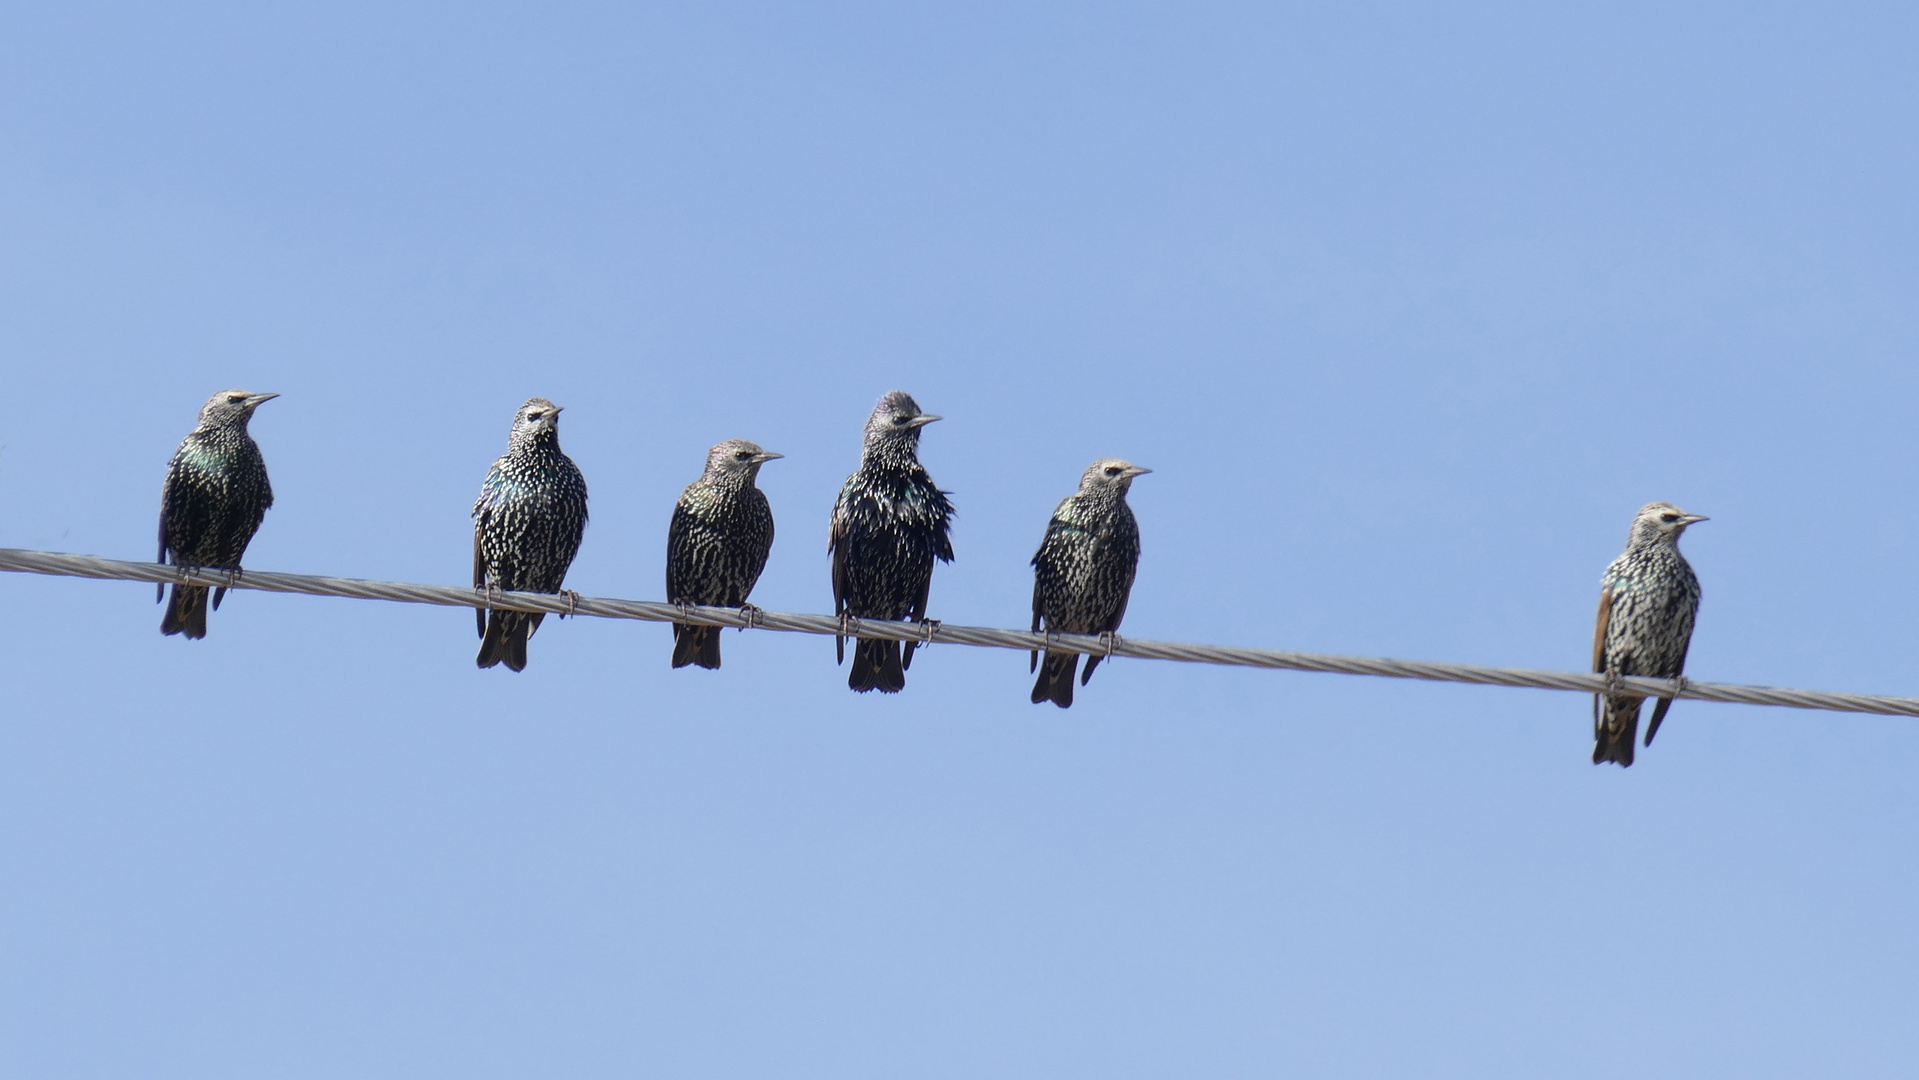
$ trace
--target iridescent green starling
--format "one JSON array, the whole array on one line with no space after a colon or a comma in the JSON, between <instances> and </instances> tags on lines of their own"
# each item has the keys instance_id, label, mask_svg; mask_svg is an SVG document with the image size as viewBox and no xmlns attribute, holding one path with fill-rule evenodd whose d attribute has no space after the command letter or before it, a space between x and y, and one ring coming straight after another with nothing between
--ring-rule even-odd
<instances>
[{"instance_id":1,"label":"iridescent green starling","mask_svg":"<svg viewBox=\"0 0 1919 1080\"><path fill-rule=\"evenodd\" d=\"M941 418L923 413L909 394L895 390L881 397L865 426L861 465L846 481L838 497L831 522L829 546L836 614L842 619L925 620L934 559L953 560L949 530L954 507L916 458L922 426ZM848 686L859 693L877 689L887 694L901 690L916 644L885 640L858 639ZM835 638L840 662L845 660L845 639Z\"/></svg>"},{"instance_id":2,"label":"iridescent green starling","mask_svg":"<svg viewBox=\"0 0 1919 1080\"><path fill-rule=\"evenodd\" d=\"M258 405L277 396L235 389L215 394L202 408L196 428L181 442L169 465L163 489L159 528L159 562L185 567L240 571L242 556L274 499L260 450L248 432L248 423ZM162 633L196 639L205 637L208 606L207 587L175 584L161 627ZM211 607L217 610L227 589L220 586L213 591Z\"/></svg>"},{"instance_id":3,"label":"iridescent green starling","mask_svg":"<svg viewBox=\"0 0 1919 1080\"><path fill-rule=\"evenodd\" d=\"M1643 506L1634 519L1625 551L1609 565L1603 577L1594 644L1594 671L1601 674L1672 679L1682 676L1701 594L1696 575L1678 549L1678 540L1688 525L1707 519L1661 501ZM1592 762L1612 761L1626 768L1633 764L1635 736L1643 697L1616 694L1597 694L1594 703L1595 745ZM1673 700L1659 698L1644 741L1649 747Z\"/></svg>"},{"instance_id":4,"label":"iridescent green starling","mask_svg":"<svg viewBox=\"0 0 1919 1080\"><path fill-rule=\"evenodd\" d=\"M1116 458L1095 461L1083 474L1078 492L1060 502L1049 522L1041 544L1032 561L1035 572L1032 631L1088 635L1115 633L1124 617L1140 554L1140 540L1136 520L1125 499L1133 478L1151 471ZM1072 705L1073 684L1079 653L1048 651L1030 696L1035 705L1049 699L1063 709ZM1089 653L1081 684L1086 684L1102 656ZM1029 671L1041 664L1038 651L1032 653Z\"/></svg>"},{"instance_id":5,"label":"iridescent green starling","mask_svg":"<svg viewBox=\"0 0 1919 1080\"><path fill-rule=\"evenodd\" d=\"M559 593L587 522L587 489L580 471L560 449L557 432L560 407L543 398L531 398L516 412L506 453L492 465L471 513L475 521L474 580L475 589ZM513 671L525 670L528 639L543 622L544 614L475 609L482 643L476 662L483 669L503 662Z\"/></svg>"},{"instance_id":6,"label":"iridescent green starling","mask_svg":"<svg viewBox=\"0 0 1919 1080\"><path fill-rule=\"evenodd\" d=\"M784 456L766 451L750 441L736 439L719 443L709 451L703 476L682 491L669 526L665 593L669 603L729 607L744 607L766 563L774 537L774 523L767 498L755 483L761 464ZM674 623L673 668L695 664L708 669L721 668L720 628Z\"/></svg>"}]
</instances>

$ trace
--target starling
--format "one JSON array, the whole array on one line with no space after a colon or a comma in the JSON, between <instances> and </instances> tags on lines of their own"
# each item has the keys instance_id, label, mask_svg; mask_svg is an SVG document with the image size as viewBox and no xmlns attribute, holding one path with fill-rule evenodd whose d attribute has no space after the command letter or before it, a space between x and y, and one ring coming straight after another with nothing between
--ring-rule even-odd
<instances>
[{"instance_id":1,"label":"starling","mask_svg":"<svg viewBox=\"0 0 1919 1080\"><path fill-rule=\"evenodd\" d=\"M278 394L257 394L235 389L215 394L202 408L196 428L183 439L169 465L164 485L158 534L160 562L188 568L213 568L239 572L242 556L274 500L262 455L247 429L255 408ZM206 635L208 587L175 584L161 627L163 634L198 639ZM217 610L227 589L217 587L210 606Z\"/></svg>"},{"instance_id":2,"label":"starling","mask_svg":"<svg viewBox=\"0 0 1919 1080\"><path fill-rule=\"evenodd\" d=\"M530 399L515 413L507 452L491 466L475 504L474 581L475 589L559 593L567 571L579 547L587 519L587 490L580 471L558 446L557 420L562 408L538 397ZM503 662L513 671L523 671L527 662L527 641L543 621L544 614L475 609L482 643L476 662L485 669Z\"/></svg>"},{"instance_id":3,"label":"starling","mask_svg":"<svg viewBox=\"0 0 1919 1080\"><path fill-rule=\"evenodd\" d=\"M921 412L911 395L895 390L881 397L865 426L860 467L846 480L836 502L829 533L835 612L844 622L854 618L925 621L934 558L950 562L954 555L949 534L953 506L916 458L922 426L941 418ZM901 691L916 643L895 641L858 639L848 687L856 691ZM839 660L844 662L844 636L836 639Z\"/></svg>"},{"instance_id":4,"label":"starling","mask_svg":"<svg viewBox=\"0 0 1919 1080\"><path fill-rule=\"evenodd\" d=\"M1041 544L1032 561L1035 572L1032 631L1053 633L1108 634L1118 630L1126 609L1141 549L1136 520L1125 499L1133 478L1152 471L1118 459L1103 459L1092 464L1083 474L1078 492L1061 501L1049 522ZM1080 654L1048 651L1030 697L1035 705L1049 699L1063 709L1073 703L1073 681ZM1089 653L1081 684L1089 680L1102 656ZM1029 671L1039 666L1039 652L1032 652Z\"/></svg>"},{"instance_id":5,"label":"starling","mask_svg":"<svg viewBox=\"0 0 1919 1080\"><path fill-rule=\"evenodd\" d=\"M720 443L710 450L703 475L682 492L670 521L666 569L666 595L669 603L731 607L744 606L766 563L774 537L774 524L767 498L754 484L762 463L784 456L766 451L750 441L736 439ZM673 668L695 664L711 670L721 667L720 628L674 623Z\"/></svg>"},{"instance_id":6,"label":"starling","mask_svg":"<svg viewBox=\"0 0 1919 1080\"><path fill-rule=\"evenodd\" d=\"M1682 674L1701 594L1696 575L1678 549L1678 540L1688 525L1708 519L1687 513L1668 503L1653 502L1640 509L1633 522L1626 550L1610 564L1603 577L1594 642L1594 672L1609 675L1678 679ZM1599 693L1594 700L1595 745L1592 762L1613 761L1625 768L1633 764L1635 736L1643 697ZM1649 747L1671 704L1671 698L1659 698L1644 740Z\"/></svg>"}]
</instances>

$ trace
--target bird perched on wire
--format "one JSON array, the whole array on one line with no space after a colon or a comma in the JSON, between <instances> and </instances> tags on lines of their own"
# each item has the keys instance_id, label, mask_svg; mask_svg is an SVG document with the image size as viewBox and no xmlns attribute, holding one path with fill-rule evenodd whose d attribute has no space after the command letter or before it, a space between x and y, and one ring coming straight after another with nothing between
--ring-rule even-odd
<instances>
[{"instance_id":1,"label":"bird perched on wire","mask_svg":"<svg viewBox=\"0 0 1919 1080\"><path fill-rule=\"evenodd\" d=\"M1634 519L1625 551L1609 565L1603 577L1594 642L1594 672L1609 676L1636 676L1671 679L1682 676L1701 594L1697 578L1677 544L1688 525L1708 519L1656 501L1641 508ZM1643 697L1616 693L1594 695L1595 746L1592 759L1595 764L1609 760L1627 768L1634 762L1634 743ZM1673 700L1659 697L1644 739L1649 747Z\"/></svg>"},{"instance_id":2,"label":"bird perched on wire","mask_svg":"<svg viewBox=\"0 0 1919 1080\"><path fill-rule=\"evenodd\" d=\"M1085 469L1077 493L1064 499L1056 508L1032 562L1035 572L1032 631L1054 633L1110 635L1118 630L1125 613L1141 550L1137 523L1126 499L1133 478L1151 471L1119 459L1101 459ZM1062 708L1071 707L1079 653L1047 651L1030 699L1035 705L1049 699ZM1103 656L1089 653L1081 684L1085 685ZM1040 667L1040 653L1033 651L1028 671Z\"/></svg>"},{"instance_id":3,"label":"bird perched on wire","mask_svg":"<svg viewBox=\"0 0 1919 1080\"><path fill-rule=\"evenodd\" d=\"M846 627L855 619L914 620L925 623L934 559L951 562L953 553L949 532L953 506L916 457L922 428L941 417L924 413L910 395L895 390L881 397L865 426L860 467L846 479L833 511L829 544L836 615ZM848 687L856 691L899 692L917 643L896 641L857 639ZM845 638L835 638L840 662L845 660Z\"/></svg>"},{"instance_id":4,"label":"bird perched on wire","mask_svg":"<svg viewBox=\"0 0 1919 1080\"><path fill-rule=\"evenodd\" d=\"M735 438L711 447L702 476L682 491L670 521L666 570L666 597L673 604L744 607L765 565L774 537L774 524L768 500L755 484L761 465L784 455L766 451L750 441ZM720 628L674 623L673 668L694 664L709 669L721 668Z\"/></svg>"},{"instance_id":5,"label":"bird perched on wire","mask_svg":"<svg viewBox=\"0 0 1919 1080\"><path fill-rule=\"evenodd\" d=\"M159 525L159 562L187 568L215 568L239 573L243 554L274 501L262 455L248 431L248 423L259 404L278 396L235 389L217 393L204 404L195 429L184 438L170 462L164 484ZM205 638L209 588L176 583L161 625L163 635L183 634L190 639ZM227 589L223 586L214 589L211 607L217 610ZM164 584L157 589L157 601L165 591Z\"/></svg>"},{"instance_id":6,"label":"bird perched on wire","mask_svg":"<svg viewBox=\"0 0 1919 1080\"><path fill-rule=\"evenodd\" d=\"M475 589L561 593L565 575L578 550L587 521L587 489L579 469L560 449L556 427L562 407L538 397L529 399L514 415L507 452L493 463L471 512L475 521L474 580ZM484 669L503 662L513 671L525 670L528 640L543 621L544 614L475 609L482 643L475 662Z\"/></svg>"}]
</instances>

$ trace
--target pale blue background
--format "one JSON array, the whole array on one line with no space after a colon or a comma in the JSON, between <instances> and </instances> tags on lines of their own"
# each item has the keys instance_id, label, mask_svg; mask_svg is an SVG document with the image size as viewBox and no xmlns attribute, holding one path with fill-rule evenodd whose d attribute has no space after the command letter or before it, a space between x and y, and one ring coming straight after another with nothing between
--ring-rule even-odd
<instances>
[{"instance_id":1,"label":"pale blue background","mask_svg":"<svg viewBox=\"0 0 1919 1080\"><path fill-rule=\"evenodd\" d=\"M593 522L569 583L589 594L658 598L668 508L713 441L743 435L790 455L764 472L781 535L755 600L772 609L827 611L826 515L873 399L897 386L950 419L927 430L923 458L958 503L957 562L934 577L933 614L955 623L1026 624L1030 557L1050 508L1094 457L1119 454L1158 470L1134 488L1146 548L1126 630L1147 637L1570 669L1587 664L1596 582L1639 503L1662 497L1713 518L1685 538L1706 592L1690 673L1704 679L1919 695L1919 514L1914 495L1919 279L1913 9L1898 4L971 4L941 9L820 2L647 9L619 4L9 5L0 16L0 544L150 559L162 468L204 398L230 384L284 393L254 423L280 498L247 558L251 567L456 584L468 579L470 501L521 399L550 395L593 493ZM825 640L729 633L723 673L669 672L664 628L589 620L547 623L525 675L476 671L467 612L255 594L232 595L201 644L160 637L150 587L4 575L0 598L0 1071L19 1077L1908 1077L1919 1067L1919 729L1909 720L1682 703L1635 769L1594 769L1584 697L1119 660L1066 713L1027 705L1026 656L935 646L897 699L852 696Z\"/></svg>"}]
</instances>

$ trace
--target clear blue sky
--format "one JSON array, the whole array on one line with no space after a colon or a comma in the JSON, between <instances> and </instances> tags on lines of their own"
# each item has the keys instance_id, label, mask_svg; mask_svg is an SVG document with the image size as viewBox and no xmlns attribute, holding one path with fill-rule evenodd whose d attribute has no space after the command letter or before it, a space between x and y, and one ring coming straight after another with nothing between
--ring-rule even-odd
<instances>
[{"instance_id":1,"label":"clear blue sky","mask_svg":"<svg viewBox=\"0 0 1919 1080\"><path fill-rule=\"evenodd\" d=\"M471 500L522 399L551 396L592 491L592 522L569 584L588 594L658 598L670 504L716 440L745 436L788 455L763 473L780 536L755 600L772 609L827 611L826 517L874 398L900 387L949 420L927 430L922 457L958 503L957 562L935 574L932 613L951 622L1025 625L1032 553L1051 508L1093 458L1116 454L1156 469L1133 489L1146 547L1126 627L1135 636L1568 669L1587 664L1597 581L1640 503L1663 498L1712 517L1684 540L1706 592L1689 671L1703 679L1919 695L1919 510L1913 495L1919 306L1918 16L1900 4L967 4L942 9L818 2L645 8L621 4L13 5L0 14L0 544L150 559L164 463L209 393L232 385L282 393L254 422L279 497L247 558L257 568L458 584L468 579ZM1911 1076L1919 1063L1919 729L1912 721L1681 703L1633 770L1592 767L1588 699L1573 695L1116 661L1065 712L1029 705L1025 656L935 646L897 699L851 695L824 639L728 634L723 672L670 671L663 627L549 620L524 675L475 671L468 613L256 594L231 595L203 643L161 638L150 587L6 576L0 591L0 1060L18 1077L1489 1077Z\"/></svg>"}]
</instances>

